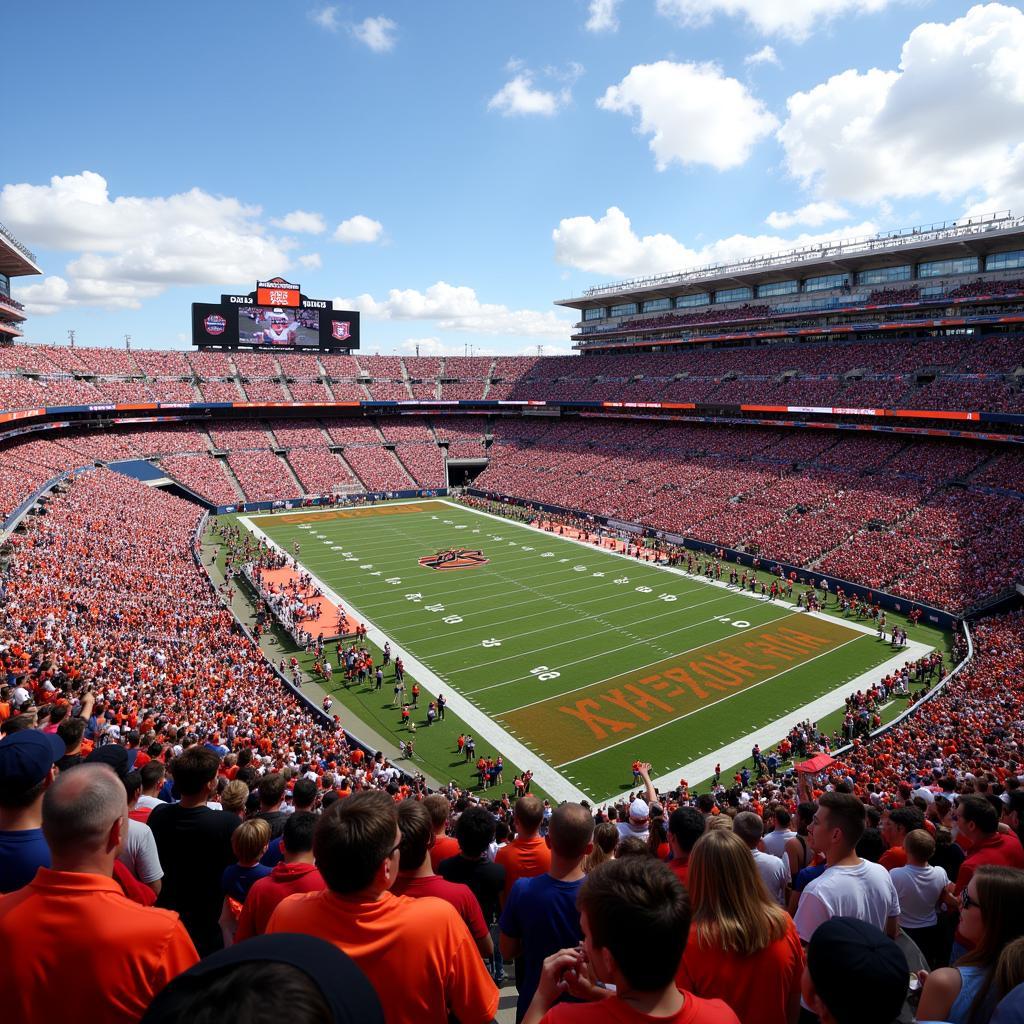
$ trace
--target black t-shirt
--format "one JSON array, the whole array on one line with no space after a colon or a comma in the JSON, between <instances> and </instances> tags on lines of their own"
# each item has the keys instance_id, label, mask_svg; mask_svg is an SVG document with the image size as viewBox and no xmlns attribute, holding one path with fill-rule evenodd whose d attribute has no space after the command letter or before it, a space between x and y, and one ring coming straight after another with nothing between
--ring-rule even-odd
<instances>
[{"instance_id":1,"label":"black t-shirt","mask_svg":"<svg viewBox=\"0 0 1024 1024\"><path fill-rule=\"evenodd\" d=\"M262 811L254 816L267 822L271 829L271 838L273 839L282 835L289 814L283 811Z\"/></svg>"},{"instance_id":2,"label":"black t-shirt","mask_svg":"<svg viewBox=\"0 0 1024 1024\"><path fill-rule=\"evenodd\" d=\"M221 882L224 869L235 862L230 837L241 822L237 815L204 807L184 808L177 804L161 804L153 809L147 822L153 833L164 873L157 906L173 910L179 913L201 957L222 948L222 935L218 924L223 901Z\"/></svg>"},{"instance_id":3,"label":"black t-shirt","mask_svg":"<svg viewBox=\"0 0 1024 1024\"><path fill-rule=\"evenodd\" d=\"M500 912L499 901L504 888L505 876L505 868L485 859L471 860L460 854L441 861L437 868L437 873L450 882L466 884L476 896L486 922L489 924L497 918Z\"/></svg>"}]
</instances>

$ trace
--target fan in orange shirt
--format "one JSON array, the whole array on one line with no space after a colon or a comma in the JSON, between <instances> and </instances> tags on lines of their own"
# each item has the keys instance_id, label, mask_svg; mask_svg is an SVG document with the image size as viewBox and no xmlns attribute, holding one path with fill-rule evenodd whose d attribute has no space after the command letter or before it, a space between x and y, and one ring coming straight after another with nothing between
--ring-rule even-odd
<instances>
[{"instance_id":1,"label":"fan in orange shirt","mask_svg":"<svg viewBox=\"0 0 1024 1024\"><path fill-rule=\"evenodd\" d=\"M551 868L551 852L544 838L539 835L544 809L542 801L534 795L525 795L516 801L514 809L514 823L516 838L497 851L495 862L505 868L505 885L502 897L503 906L516 879L540 876Z\"/></svg>"},{"instance_id":2,"label":"fan in orange shirt","mask_svg":"<svg viewBox=\"0 0 1024 1024\"><path fill-rule=\"evenodd\" d=\"M386 793L376 790L356 794L346 800L333 803L317 825L313 853L328 890L289 897L281 903L270 918L267 933L289 932L314 935L331 942L354 959L376 990L389 1024L446 1024L452 1015L463 1024L485 1024L494 1018L498 1005L498 990L487 973L473 937L455 909L442 900L401 897L388 892L397 877L401 839L396 806Z\"/></svg>"}]
</instances>

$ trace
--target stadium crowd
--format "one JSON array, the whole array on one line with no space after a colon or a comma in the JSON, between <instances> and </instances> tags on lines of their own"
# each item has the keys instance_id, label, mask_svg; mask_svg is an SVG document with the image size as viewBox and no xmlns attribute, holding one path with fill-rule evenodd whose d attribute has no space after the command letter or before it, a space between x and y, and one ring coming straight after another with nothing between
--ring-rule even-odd
<instances>
[{"instance_id":1,"label":"stadium crowd","mask_svg":"<svg viewBox=\"0 0 1024 1024\"><path fill-rule=\"evenodd\" d=\"M102 1021L202 1019L202 1007L253 1007L251 1019L335 1020L442 1021L487 1022L497 1015L499 985L515 963L519 1020L558 1022L667 1020L697 1024L887 1021L916 1018L967 1024L1015 1020L1024 933L1024 757L1024 613L985 620L974 627L975 660L891 730L875 738L852 726L853 746L811 774L795 765L833 746L810 722L700 794L686 784L658 793L642 761L631 769L641 787L611 806L551 805L518 786L505 793L436 792L347 741L338 721L316 714L285 688L218 600L191 550L200 512L194 506L106 470L83 473L7 544L0 599L0 661L0 901L0 963L21 965L5 996L13 1020L52 1021L54 990L65 986ZM314 964L348 980L336 1011ZM851 721L874 707L871 693L850 697Z\"/></svg>"}]
</instances>

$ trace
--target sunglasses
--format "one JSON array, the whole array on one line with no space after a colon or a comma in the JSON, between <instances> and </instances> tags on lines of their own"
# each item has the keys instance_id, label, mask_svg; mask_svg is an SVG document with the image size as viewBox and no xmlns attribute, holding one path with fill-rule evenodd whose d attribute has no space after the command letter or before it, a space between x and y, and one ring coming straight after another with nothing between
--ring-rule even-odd
<instances>
[{"instance_id":1,"label":"sunglasses","mask_svg":"<svg viewBox=\"0 0 1024 1024\"><path fill-rule=\"evenodd\" d=\"M976 900L971 898L967 889L965 888L961 894L961 900L960 900L962 909L966 911L972 907L978 907L980 910L980 903Z\"/></svg>"}]
</instances>

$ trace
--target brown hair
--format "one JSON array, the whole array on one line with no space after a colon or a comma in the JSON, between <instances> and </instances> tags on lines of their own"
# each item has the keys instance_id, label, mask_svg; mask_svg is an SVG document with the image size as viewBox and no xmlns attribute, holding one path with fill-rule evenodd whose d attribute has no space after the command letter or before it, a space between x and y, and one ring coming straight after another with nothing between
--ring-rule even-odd
<instances>
[{"instance_id":1,"label":"brown hair","mask_svg":"<svg viewBox=\"0 0 1024 1024\"><path fill-rule=\"evenodd\" d=\"M231 835L231 843L233 852L237 860L244 863L255 860L260 857L270 841L271 835L270 825L264 820L259 818L253 818L240 824Z\"/></svg>"},{"instance_id":2,"label":"brown hair","mask_svg":"<svg viewBox=\"0 0 1024 1024\"><path fill-rule=\"evenodd\" d=\"M380 789L356 793L343 800L335 801L321 817L314 838L314 853L317 866L330 889L340 893L355 893L369 886L385 858L395 846L398 829L398 814L394 801Z\"/></svg>"},{"instance_id":3,"label":"brown hair","mask_svg":"<svg viewBox=\"0 0 1024 1024\"><path fill-rule=\"evenodd\" d=\"M786 934L788 916L768 895L748 844L736 834L725 829L715 829L702 836L695 845L689 860L688 886L693 906L693 921L699 946L706 948L718 948L742 956L754 955Z\"/></svg>"}]
</instances>

